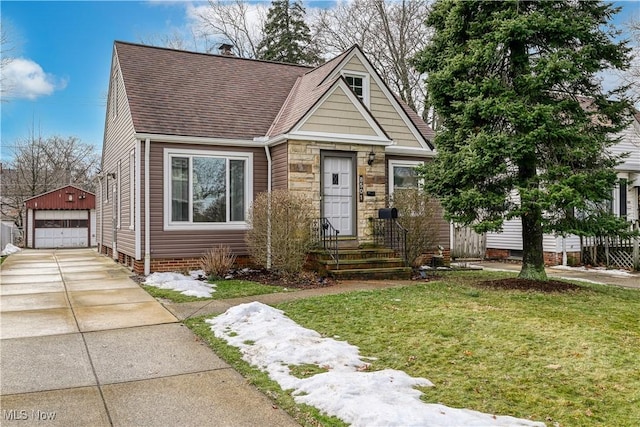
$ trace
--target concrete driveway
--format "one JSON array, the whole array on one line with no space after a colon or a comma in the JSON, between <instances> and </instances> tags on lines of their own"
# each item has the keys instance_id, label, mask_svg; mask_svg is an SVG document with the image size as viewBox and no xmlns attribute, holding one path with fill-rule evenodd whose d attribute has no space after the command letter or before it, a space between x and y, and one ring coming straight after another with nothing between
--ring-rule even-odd
<instances>
[{"instance_id":1,"label":"concrete driveway","mask_svg":"<svg viewBox=\"0 0 640 427\"><path fill-rule=\"evenodd\" d=\"M280 409L274 409L271 402L203 344L167 310L129 278L131 272L91 249L68 250L26 250L8 257L2 265L0 272L0 425L93 426L253 426L257 425L294 426L296 422Z\"/></svg>"}]
</instances>

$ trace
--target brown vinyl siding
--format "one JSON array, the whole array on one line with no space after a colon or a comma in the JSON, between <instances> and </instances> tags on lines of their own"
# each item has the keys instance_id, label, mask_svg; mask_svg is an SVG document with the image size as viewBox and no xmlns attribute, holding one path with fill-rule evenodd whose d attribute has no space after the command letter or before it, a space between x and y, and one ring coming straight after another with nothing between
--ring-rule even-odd
<instances>
[{"instance_id":1,"label":"brown vinyl siding","mask_svg":"<svg viewBox=\"0 0 640 427\"><path fill-rule=\"evenodd\" d=\"M271 147L272 169L272 190L281 189L288 189L288 142L287 142Z\"/></svg>"},{"instance_id":2,"label":"brown vinyl siding","mask_svg":"<svg viewBox=\"0 0 640 427\"><path fill-rule=\"evenodd\" d=\"M434 218L434 227L437 234L436 245L440 245L446 248L450 248L450 225L444 218L444 211L440 203L436 200L434 200L435 207ZM385 165L386 171L387 183L390 182L389 160L421 161L428 162L433 160L430 158L424 158L401 156L386 156Z\"/></svg>"},{"instance_id":3,"label":"brown vinyl siding","mask_svg":"<svg viewBox=\"0 0 640 427\"><path fill-rule=\"evenodd\" d=\"M191 150L205 150L210 149L217 152L253 152L253 196L267 190L267 162L264 148L260 147L253 148L220 146L207 146L195 144L175 144L152 142L150 154L150 235L151 258L156 259L183 257L199 257L208 249L220 244L229 246L236 255L247 255L247 250L244 238L245 230L176 230L164 231L164 148Z\"/></svg>"},{"instance_id":4,"label":"brown vinyl siding","mask_svg":"<svg viewBox=\"0 0 640 427\"><path fill-rule=\"evenodd\" d=\"M110 86L110 98L107 103L107 107L105 127L105 139L103 147L102 168L103 174L115 172L120 177L120 228L116 230L117 250L130 256L135 256L135 231L129 229L130 221L129 185L130 181L129 172L129 157L131 150L135 148L136 142L134 136L135 132L125 89L119 69L118 56L114 56L113 69L117 70L116 74L112 71L112 79L115 74L119 81L116 85L111 79ZM103 245L111 247L112 243L113 218L112 220L113 204L118 202L112 191L112 185L116 180L104 176L101 183L100 199L96 201L99 208L98 240ZM118 100L117 116L112 109L112 102ZM105 204L105 197L108 193L108 202ZM108 181L109 189L105 188ZM113 94L117 89L118 95Z\"/></svg>"}]
</instances>

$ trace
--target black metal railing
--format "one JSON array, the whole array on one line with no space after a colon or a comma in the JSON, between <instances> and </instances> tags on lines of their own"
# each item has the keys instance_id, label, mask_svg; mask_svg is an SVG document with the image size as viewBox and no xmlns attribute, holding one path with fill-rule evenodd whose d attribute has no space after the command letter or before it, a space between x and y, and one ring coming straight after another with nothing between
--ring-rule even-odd
<instances>
[{"instance_id":1,"label":"black metal railing","mask_svg":"<svg viewBox=\"0 0 640 427\"><path fill-rule=\"evenodd\" d=\"M323 249L329 254L336 264L336 270L339 266L339 261L338 240L339 230L335 229L327 218L318 218L313 221L312 228L312 232L315 239L316 247Z\"/></svg>"},{"instance_id":2,"label":"black metal railing","mask_svg":"<svg viewBox=\"0 0 640 427\"><path fill-rule=\"evenodd\" d=\"M400 256L404 259L405 265L409 265L407 249L407 238L408 230L398 223L397 219L381 219L371 218L373 236L375 245L392 249Z\"/></svg>"}]
</instances>

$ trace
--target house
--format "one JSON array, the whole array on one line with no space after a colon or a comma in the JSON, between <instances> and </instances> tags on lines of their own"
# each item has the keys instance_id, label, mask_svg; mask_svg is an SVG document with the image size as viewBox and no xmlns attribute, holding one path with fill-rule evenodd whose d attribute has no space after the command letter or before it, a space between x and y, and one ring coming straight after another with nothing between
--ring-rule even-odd
<instances>
[{"instance_id":1,"label":"house","mask_svg":"<svg viewBox=\"0 0 640 427\"><path fill-rule=\"evenodd\" d=\"M621 140L610 148L611 152L616 155L627 153L628 155L617 167L617 175L620 180L613 192L610 208L611 212L620 217L624 217L633 225L637 225L639 221L640 209L640 114L637 111L628 127L616 136ZM517 259L522 257L522 227L519 218L505 221L502 233L486 233L486 257L490 259L504 259L513 258ZM566 263L575 264L582 262L582 246L580 238L574 235L563 237L550 234L545 234L543 238L543 246L545 265L557 265ZM513 195L517 199L517 193Z\"/></svg>"},{"instance_id":2,"label":"house","mask_svg":"<svg viewBox=\"0 0 640 427\"><path fill-rule=\"evenodd\" d=\"M67 248L90 247L97 245L96 236L96 203L94 194L72 185L68 185L25 200L25 219L24 223L25 247L30 248Z\"/></svg>"},{"instance_id":3,"label":"house","mask_svg":"<svg viewBox=\"0 0 640 427\"><path fill-rule=\"evenodd\" d=\"M309 196L319 217L326 218L340 233L341 238L360 244L373 242L369 218L376 217L394 189L411 181L403 178L414 174L414 167L434 157L432 130L391 91L357 45L320 66L311 67L175 50L115 41L113 51L97 209L97 236L99 251L113 257L138 272L162 271L196 267L203 252L218 244L228 245L240 259L248 255L244 239L250 205L258 193L282 188ZM449 226L443 219L437 231L439 245L449 248Z\"/></svg>"}]
</instances>

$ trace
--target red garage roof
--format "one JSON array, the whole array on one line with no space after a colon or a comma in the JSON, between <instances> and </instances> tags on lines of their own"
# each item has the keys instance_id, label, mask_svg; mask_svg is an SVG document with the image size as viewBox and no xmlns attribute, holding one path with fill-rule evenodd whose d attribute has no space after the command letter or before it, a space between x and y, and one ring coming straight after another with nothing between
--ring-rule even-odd
<instances>
[{"instance_id":1,"label":"red garage roof","mask_svg":"<svg viewBox=\"0 0 640 427\"><path fill-rule=\"evenodd\" d=\"M95 195L92 193L71 185L70 185L27 199L25 202L26 209L41 210L80 210L95 209Z\"/></svg>"}]
</instances>

